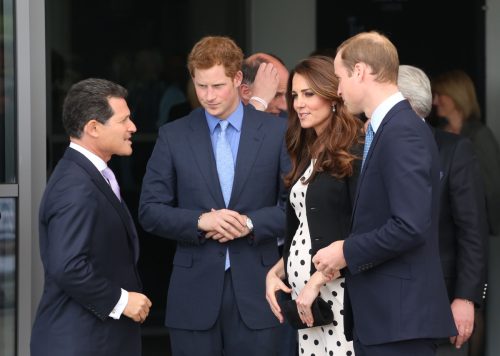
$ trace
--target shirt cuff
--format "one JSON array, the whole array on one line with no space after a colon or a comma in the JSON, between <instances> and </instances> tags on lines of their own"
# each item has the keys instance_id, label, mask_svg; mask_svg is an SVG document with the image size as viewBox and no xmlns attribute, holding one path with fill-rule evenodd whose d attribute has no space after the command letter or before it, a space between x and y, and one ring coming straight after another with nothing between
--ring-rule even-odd
<instances>
[{"instance_id":1,"label":"shirt cuff","mask_svg":"<svg viewBox=\"0 0 500 356\"><path fill-rule=\"evenodd\" d=\"M121 289L121 295L119 300L109 315L112 318L118 320L122 314L128 302L128 293L125 289Z\"/></svg>"}]
</instances>

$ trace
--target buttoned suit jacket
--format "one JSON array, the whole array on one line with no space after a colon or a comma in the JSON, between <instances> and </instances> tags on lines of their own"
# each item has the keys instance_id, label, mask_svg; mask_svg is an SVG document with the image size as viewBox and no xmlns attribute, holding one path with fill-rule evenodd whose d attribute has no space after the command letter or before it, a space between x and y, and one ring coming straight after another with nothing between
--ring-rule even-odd
<instances>
[{"instance_id":1,"label":"buttoned suit jacket","mask_svg":"<svg viewBox=\"0 0 500 356\"><path fill-rule=\"evenodd\" d=\"M467 138L437 129L433 129L434 135L439 151L442 172L440 198L439 231L439 244L442 267L450 301L456 298L462 298L473 301L477 305L482 305L486 268L486 248L488 232L484 191L482 185L479 167L472 144Z\"/></svg>"},{"instance_id":2,"label":"buttoned suit jacket","mask_svg":"<svg viewBox=\"0 0 500 356\"><path fill-rule=\"evenodd\" d=\"M138 240L134 224L125 203L119 201L97 168L84 155L69 147L51 175L41 201L39 218L40 252L44 270L44 289L35 319L31 337L31 356L124 355L141 355L141 340L139 324L122 315L118 321L108 316L119 300L122 288L128 291L140 291L142 287L136 265L139 254Z\"/></svg>"},{"instance_id":3,"label":"buttoned suit jacket","mask_svg":"<svg viewBox=\"0 0 500 356\"><path fill-rule=\"evenodd\" d=\"M365 345L382 344L413 339L447 337L456 334L439 259L438 232L439 202L439 178L440 172L438 151L431 132L424 121L415 114L408 102L405 100L396 104L385 116L373 139L359 178L352 220L352 234L344 241L344 255L347 262L346 280L347 290L345 297L345 325L347 337L352 338L353 326L359 339Z\"/></svg>"},{"instance_id":4,"label":"buttoned suit jacket","mask_svg":"<svg viewBox=\"0 0 500 356\"><path fill-rule=\"evenodd\" d=\"M192 330L207 330L215 324L220 312L225 272L225 253L229 250L232 282L239 312L245 324L252 329L261 329L277 326L278 322L272 313L265 299L265 277L268 271L279 259L276 237L283 236L285 223L284 202L286 195L281 176L291 168L284 141L287 120L257 111L251 106L245 106L236 163L232 194L227 208L249 216L255 228L251 235L224 243L205 238L197 228L198 217L204 212L226 208L220 186L208 125L204 109L196 109L187 116L162 126L153 152L149 160L143 182L140 203L139 219L145 230L159 236L177 241L167 299L166 323L168 327Z\"/></svg>"}]
</instances>

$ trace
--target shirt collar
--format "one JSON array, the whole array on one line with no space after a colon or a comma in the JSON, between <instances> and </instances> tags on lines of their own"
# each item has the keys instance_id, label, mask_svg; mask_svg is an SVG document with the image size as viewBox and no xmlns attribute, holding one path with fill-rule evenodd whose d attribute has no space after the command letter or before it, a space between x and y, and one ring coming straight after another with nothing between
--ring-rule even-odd
<instances>
[{"instance_id":1,"label":"shirt collar","mask_svg":"<svg viewBox=\"0 0 500 356\"><path fill-rule=\"evenodd\" d=\"M70 143L69 147L79 152L85 156L99 171L100 172L102 172L107 166L106 162L96 155L87 149L80 145L74 142L70 142Z\"/></svg>"},{"instance_id":2,"label":"shirt collar","mask_svg":"<svg viewBox=\"0 0 500 356\"><path fill-rule=\"evenodd\" d=\"M232 127L238 131L242 130L241 129L243 116L243 105L240 101L235 111L229 115L230 116L226 119ZM211 134L213 134L217 125L221 120L221 119L211 115L205 110L205 114L210 131Z\"/></svg>"},{"instance_id":3,"label":"shirt collar","mask_svg":"<svg viewBox=\"0 0 500 356\"><path fill-rule=\"evenodd\" d=\"M375 109L370 120L370 123L375 134L376 133L382 121L386 115L396 104L405 99L401 92L397 92L386 99Z\"/></svg>"}]
</instances>

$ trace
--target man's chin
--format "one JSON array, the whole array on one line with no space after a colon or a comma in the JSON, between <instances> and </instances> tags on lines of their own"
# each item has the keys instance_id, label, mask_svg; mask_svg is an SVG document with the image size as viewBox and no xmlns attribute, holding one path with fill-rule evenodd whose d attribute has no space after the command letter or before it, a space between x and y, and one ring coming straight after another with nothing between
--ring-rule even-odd
<instances>
[{"instance_id":1,"label":"man's chin","mask_svg":"<svg viewBox=\"0 0 500 356\"><path fill-rule=\"evenodd\" d=\"M210 115L215 117L219 117L221 113L219 109L213 108L207 108L206 110Z\"/></svg>"},{"instance_id":2,"label":"man's chin","mask_svg":"<svg viewBox=\"0 0 500 356\"><path fill-rule=\"evenodd\" d=\"M132 155L133 151L132 147L131 146L119 152L115 153L115 155L120 156L128 156Z\"/></svg>"}]
</instances>

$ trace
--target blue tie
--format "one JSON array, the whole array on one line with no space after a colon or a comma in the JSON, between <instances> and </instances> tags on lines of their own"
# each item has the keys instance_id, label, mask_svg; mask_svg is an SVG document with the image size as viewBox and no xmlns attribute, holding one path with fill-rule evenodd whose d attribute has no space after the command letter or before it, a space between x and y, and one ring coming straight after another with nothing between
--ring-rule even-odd
<instances>
[{"instance_id":1,"label":"blue tie","mask_svg":"<svg viewBox=\"0 0 500 356\"><path fill-rule=\"evenodd\" d=\"M219 123L220 129L218 136L215 153L216 157L216 162L219 179L226 207L228 207L231 195L234 176L234 162L231 147L227 138L226 132L229 122L225 120L221 120ZM226 248L225 270L227 270L230 266L229 252Z\"/></svg>"},{"instance_id":2,"label":"blue tie","mask_svg":"<svg viewBox=\"0 0 500 356\"><path fill-rule=\"evenodd\" d=\"M365 138L364 150L363 155L362 168L363 168L368 152L374 136L374 132L370 122L369 124Z\"/></svg>"},{"instance_id":3,"label":"blue tie","mask_svg":"<svg viewBox=\"0 0 500 356\"><path fill-rule=\"evenodd\" d=\"M231 148L227 138L226 132L229 122L225 120L221 120L219 123L220 129L218 136L215 153L216 157L216 162L219 179L226 207L229 205L234 177L234 163Z\"/></svg>"}]
</instances>

